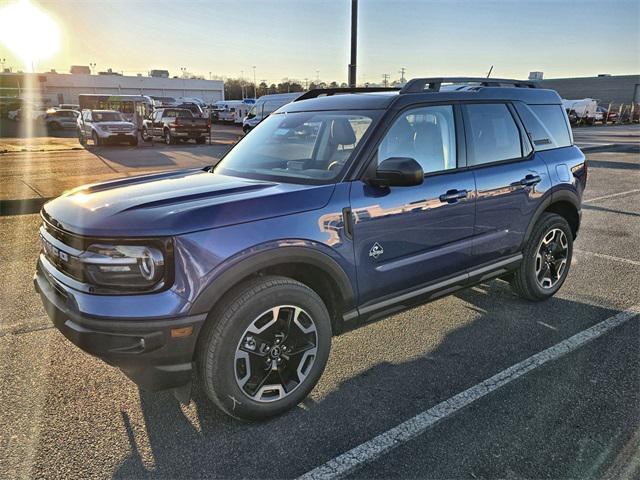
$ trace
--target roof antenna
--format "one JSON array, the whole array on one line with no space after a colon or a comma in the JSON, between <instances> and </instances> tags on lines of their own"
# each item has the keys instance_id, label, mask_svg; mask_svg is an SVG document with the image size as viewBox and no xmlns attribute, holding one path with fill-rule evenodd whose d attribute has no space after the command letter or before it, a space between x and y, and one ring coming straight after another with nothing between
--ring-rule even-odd
<instances>
[{"instance_id":1,"label":"roof antenna","mask_svg":"<svg viewBox=\"0 0 640 480\"><path fill-rule=\"evenodd\" d=\"M489 78L492 72L494 66L492 64L490 68L490 69L487 74L486 78Z\"/></svg>"}]
</instances>

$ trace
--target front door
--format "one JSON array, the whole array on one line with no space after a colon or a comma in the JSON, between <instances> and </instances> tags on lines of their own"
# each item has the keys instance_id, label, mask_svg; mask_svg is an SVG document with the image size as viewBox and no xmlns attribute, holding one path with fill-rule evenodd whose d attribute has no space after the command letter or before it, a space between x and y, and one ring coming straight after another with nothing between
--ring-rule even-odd
<instances>
[{"instance_id":1,"label":"front door","mask_svg":"<svg viewBox=\"0 0 640 480\"><path fill-rule=\"evenodd\" d=\"M453 105L414 108L404 112L398 117L378 148L376 162L393 157L410 157L419 162L425 173L424 183L418 186L382 188L371 186L361 181L352 182L350 197L354 225L353 230L360 305L364 307L385 300L448 276L463 273L469 264L471 251L470 242L474 230L475 188L473 172L458 169L458 142Z\"/></svg>"}]
</instances>

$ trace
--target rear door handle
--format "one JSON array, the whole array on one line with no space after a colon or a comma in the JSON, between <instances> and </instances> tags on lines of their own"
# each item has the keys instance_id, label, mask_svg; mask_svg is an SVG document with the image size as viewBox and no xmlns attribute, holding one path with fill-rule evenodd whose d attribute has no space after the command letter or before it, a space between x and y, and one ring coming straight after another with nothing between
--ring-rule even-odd
<instances>
[{"instance_id":1,"label":"rear door handle","mask_svg":"<svg viewBox=\"0 0 640 480\"><path fill-rule=\"evenodd\" d=\"M446 193L439 196L440 201L444 203L449 203L449 204L458 202L459 199L467 198L468 193L467 190L458 190L454 189L452 190L448 190Z\"/></svg>"},{"instance_id":2,"label":"rear door handle","mask_svg":"<svg viewBox=\"0 0 640 480\"><path fill-rule=\"evenodd\" d=\"M541 177L538 175L527 174L524 178L520 180L519 184L523 186L531 186L535 185L540 182L541 182Z\"/></svg>"}]
</instances>

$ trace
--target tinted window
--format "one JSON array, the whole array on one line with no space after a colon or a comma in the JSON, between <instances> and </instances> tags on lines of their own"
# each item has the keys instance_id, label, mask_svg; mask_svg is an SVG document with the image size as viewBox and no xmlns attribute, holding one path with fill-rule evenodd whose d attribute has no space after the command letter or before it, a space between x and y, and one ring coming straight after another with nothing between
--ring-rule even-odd
<instances>
[{"instance_id":1,"label":"tinted window","mask_svg":"<svg viewBox=\"0 0 640 480\"><path fill-rule=\"evenodd\" d=\"M532 105L528 106L522 105L518 110L519 114L523 110L522 118L527 130L532 138L536 150L546 150L554 148L565 147L571 145L571 139L565 116L566 114L561 105Z\"/></svg>"},{"instance_id":2,"label":"tinted window","mask_svg":"<svg viewBox=\"0 0 640 480\"><path fill-rule=\"evenodd\" d=\"M514 119L508 108L505 104L471 104L466 106L470 154L469 165L476 165L510 159L520 158L522 154L520 134Z\"/></svg>"},{"instance_id":3,"label":"tinted window","mask_svg":"<svg viewBox=\"0 0 640 480\"><path fill-rule=\"evenodd\" d=\"M215 168L215 173L253 178L275 179L295 183L329 183L337 177L349 160L355 148L371 124L373 119L367 111L362 114L351 111L328 111L326 112L297 112L284 115L272 115L262 122L247 136L232 149Z\"/></svg>"},{"instance_id":4,"label":"tinted window","mask_svg":"<svg viewBox=\"0 0 640 480\"><path fill-rule=\"evenodd\" d=\"M415 159L422 167L425 173L434 172L456 168L456 149L455 126L452 106L434 106L414 109L405 112L396 120L378 148L378 162L393 157L407 157Z\"/></svg>"}]
</instances>

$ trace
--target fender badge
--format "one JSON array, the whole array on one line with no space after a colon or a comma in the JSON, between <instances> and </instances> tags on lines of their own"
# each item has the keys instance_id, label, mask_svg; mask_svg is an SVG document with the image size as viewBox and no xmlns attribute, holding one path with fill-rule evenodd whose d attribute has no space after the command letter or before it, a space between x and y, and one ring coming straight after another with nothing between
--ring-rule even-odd
<instances>
[{"instance_id":1,"label":"fender badge","mask_svg":"<svg viewBox=\"0 0 640 480\"><path fill-rule=\"evenodd\" d=\"M375 259L378 259L384 252L383 248L377 241L371 248L369 252L369 256Z\"/></svg>"}]
</instances>

